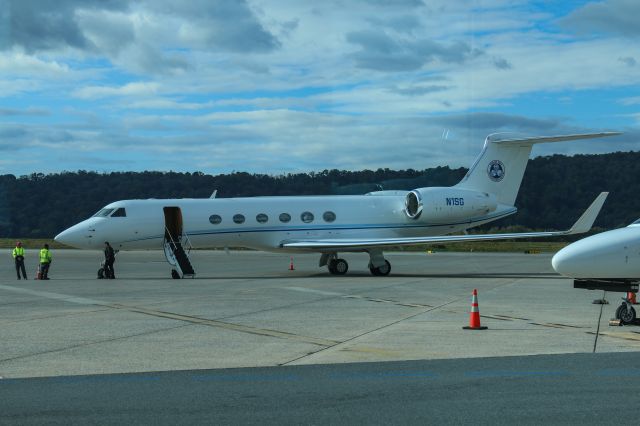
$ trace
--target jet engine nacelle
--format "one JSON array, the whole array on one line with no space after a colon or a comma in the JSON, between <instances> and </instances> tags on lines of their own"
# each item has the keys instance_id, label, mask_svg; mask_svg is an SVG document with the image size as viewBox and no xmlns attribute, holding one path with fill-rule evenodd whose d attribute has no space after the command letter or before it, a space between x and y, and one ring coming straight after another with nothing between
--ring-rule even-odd
<instances>
[{"instance_id":1,"label":"jet engine nacelle","mask_svg":"<svg viewBox=\"0 0 640 426\"><path fill-rule=\"evenodd\" d=\"M496 210L497 206L497 200L495 195L487 193L448 187L429 187L412 190L406 195L405 204L405 212L408 217L415 220L420 219L428 223L449 222L453 220L460 220L484 215Z\"/></svg>"}]
</instances>

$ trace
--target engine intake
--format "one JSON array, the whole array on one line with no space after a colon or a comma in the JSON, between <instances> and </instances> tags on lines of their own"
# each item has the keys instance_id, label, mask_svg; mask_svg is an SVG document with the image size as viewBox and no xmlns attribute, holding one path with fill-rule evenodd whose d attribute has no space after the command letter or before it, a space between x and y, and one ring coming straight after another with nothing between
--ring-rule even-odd
<instances>
[{"instance_id":1,"label":"engine intake","mask_svg":"<svg viewBox=\"0 0 640 426\"><path fill-rule=\"evenodd\" d=\"M415 219L419 218L422 212L423 208L422 196L419 191L413 190L408 193L405 200L405 212L409 218Z\"/></svg>"}]
</instances>

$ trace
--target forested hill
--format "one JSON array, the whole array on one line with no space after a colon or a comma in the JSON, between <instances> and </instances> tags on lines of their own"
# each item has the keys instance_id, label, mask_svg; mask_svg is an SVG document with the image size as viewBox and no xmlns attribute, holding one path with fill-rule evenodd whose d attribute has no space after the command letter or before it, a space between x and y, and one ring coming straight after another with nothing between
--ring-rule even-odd
<instances>
[{"instance_id":1,"label":"forested hill","mask_svg":"<svg viewBox=\"0 0 640 426\"><path fill-rule=\"evenodd\" d=\"M333 170L316 173L275 176L241 173L212 176L201 173L128 172L103 174L84 171L45 175L34 174L17 178L12 175L0 175L0 237L51 237L67 227L88 217L110 202L123 199L146 198L208 198L214 190L218 189L218 197L231 197L265 195L344 194L361 194L381 187L385 189L413 189L426 186L449 186L459 181L467 170L462 168L439 167L420 171L412 170L395 171L384 169L353 172ZM579 155L571 157L556 155L530 160L516 204L520 211L516 215L495 223L494 227L518 225L533 229L563 229L569 227L601 190L611 193L595 225L607 229L623 226L640 217L640 152L626 152L600 155Z\"/></svg>"}]
</instances>

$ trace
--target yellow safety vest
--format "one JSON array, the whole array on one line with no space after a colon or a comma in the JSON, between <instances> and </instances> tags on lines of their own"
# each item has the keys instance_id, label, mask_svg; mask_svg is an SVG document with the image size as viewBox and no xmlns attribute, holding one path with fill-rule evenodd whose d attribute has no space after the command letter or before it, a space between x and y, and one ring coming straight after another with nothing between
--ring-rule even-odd
<instances>
[{"instance_id":1,"label":"yellow safety vest","mask_svg":"<svg viewBox=\"0 0 640 426\"><path fill-rule=\"evenodd\" d=\"M39 253L40 263L51 263L52 257L50 252L48 249L42 248Z\"/></svg>"},{"instance_id":2,"label":"yellow safety vest","mask_svg":"<svg viewBox=\"0 0 640 426\"><path fill-rule=\"evenodd\" d=\"M24 248L22 247L15 247L13 250L13 256L14 260L17 256L21 256L24 257Z\"/></svg>"}]
</instances>

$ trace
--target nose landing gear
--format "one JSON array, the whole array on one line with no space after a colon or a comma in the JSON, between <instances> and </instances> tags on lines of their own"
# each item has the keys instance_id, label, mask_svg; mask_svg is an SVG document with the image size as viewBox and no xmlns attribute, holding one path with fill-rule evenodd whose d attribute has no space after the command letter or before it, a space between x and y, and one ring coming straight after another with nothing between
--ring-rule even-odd
<instances>
[{"instance_id":1,"label":"nose landing gear","mask_svg":"<svg viewBox=\"0 0 640 426\"><path fill-rule=\"evenodd\" d=\"M626 325L634 323L636 319L636 312L631 303L628 299L624 298L622 304L616 309L615 314L615 318L620 320L621 323Z\"/></svg>"}]
</instances>

